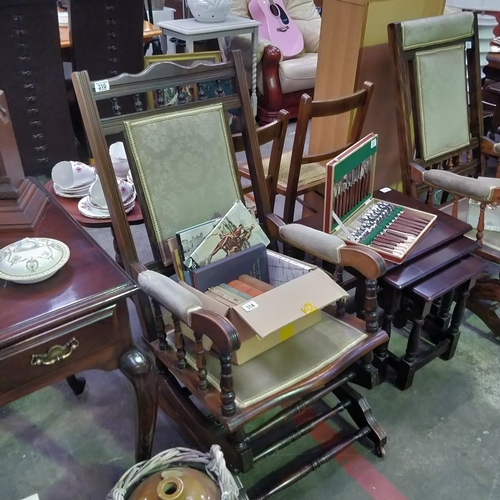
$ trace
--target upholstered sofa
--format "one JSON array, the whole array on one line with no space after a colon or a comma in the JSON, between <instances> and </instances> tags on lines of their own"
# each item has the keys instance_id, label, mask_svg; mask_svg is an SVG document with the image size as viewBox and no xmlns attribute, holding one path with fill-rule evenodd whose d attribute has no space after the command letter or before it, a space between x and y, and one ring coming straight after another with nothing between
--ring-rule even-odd
<instances>
[{"instance_id":1,"label":"upholstered sofa","mask_svg":"<svg viewBox=\"0 0 500 500\"><path fill-rule=\"evenodd\" d=\"M280 110L285 109L290 112L291 118L296 118L300 98L305 91L312 96L314 89L321 22L321 18L316 8L314 0L283 0L286 11L295 22L303 35L304 41L304 51L299 55L289 59L284 59L280 50L265 39L259 39L258 62L258 120L262 123L268 123L276 119ZM250 74L252 54L250 37L244 35L231 38L229 44L231 49L242 49L246 68ZM248 7L249 0L233 0L231 13L238 16L250 18Z\"/></svg>"}]
</instances>

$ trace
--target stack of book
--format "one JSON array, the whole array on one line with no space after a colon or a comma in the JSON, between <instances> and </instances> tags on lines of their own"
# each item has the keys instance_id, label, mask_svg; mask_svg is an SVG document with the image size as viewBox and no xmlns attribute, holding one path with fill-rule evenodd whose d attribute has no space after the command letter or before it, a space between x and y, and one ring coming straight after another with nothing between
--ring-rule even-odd
<instances>
[{"instance_id":1,"label":"stack of book","mask_svg":"<svg viewBox=\"0 0 500 500\"><path fill-rule=\"evenodd\" d=\"M224 304L233 306L246 301L270 289L266 250L269 240L255 219L242 202L238 200L225 216L215 218L179 232L168 242L178 278L202 292Z\"/></svg>"},{"instance_id":2,"label":"stack of book","mask_svg":"<svg viewBox=\"0 0 500 500\"><path fill-rule=\"evenodd\" d=\"M267 283L250 275L244 274L226 284L226 283L211 287L203 293L230 307L240 304L260 295L265 292L271 290L273 287Z\"/></svg>"}]
</instances>

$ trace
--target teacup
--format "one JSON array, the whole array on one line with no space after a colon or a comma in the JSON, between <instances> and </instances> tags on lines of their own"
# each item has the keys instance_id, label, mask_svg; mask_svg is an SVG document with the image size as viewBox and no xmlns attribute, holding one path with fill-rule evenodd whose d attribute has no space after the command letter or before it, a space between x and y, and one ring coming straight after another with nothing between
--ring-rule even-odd
<instances>
[{"instance_id":1,"label":"teacup","mask_svg":"<svg viewBox=\"0 0 500 500\"><path fill-rule=\"evenodd\" d=\"M104 193L102 184L99 178L89 187L89 196L90 202L98 208L105 210L109 209L108 208ZM133 185L126 181L121 179L117 179L118 187L121 196L122 202L126 203L130 202L135 194L135 190Z\"/></svg>"},{"instance_id":2,"label":"teacup","mask_svg":"<svg viewBox=\"0 0 500 500\"><path fill-rule=\"evenodd\" d=\"M51 173L52 181L58 186L63 189L73 189L87 185L94 181L95 177L95 172L92 167L83 163L75 161L61 161L54 166Z\"/></svg>"},{"instance_id":3,"label":"teacup","mask_svg":"<svg viewBox=\"0 0 500 500\"><path fill-rule=\"evenodd\" d=\"M128 173L130 169L123 142L119 142L112 144L109 148L109 152L110 156L116 176L121 179L126 179Z\"/></svg>"}]
</instances>

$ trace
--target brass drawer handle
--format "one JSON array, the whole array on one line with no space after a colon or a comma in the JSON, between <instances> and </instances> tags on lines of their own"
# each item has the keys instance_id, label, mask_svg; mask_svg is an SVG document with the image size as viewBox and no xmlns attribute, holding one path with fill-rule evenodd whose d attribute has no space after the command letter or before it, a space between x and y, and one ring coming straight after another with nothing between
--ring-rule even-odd
<instances>
[{"instance_id":1,"label":"brass drawer handle","mask_svg":"<svg viewBox=\"0 0 500 500\"><path fill-rule=\"evenodd\" d=\"M46 354L33 354L31 357L31 366L37 366L43 365L45 366L52 365L65 359L69 357L72 353L79 346L79 342L74 338L73 338L63 346L56 345L50 348Z\"/></svg>"}]
</instances>

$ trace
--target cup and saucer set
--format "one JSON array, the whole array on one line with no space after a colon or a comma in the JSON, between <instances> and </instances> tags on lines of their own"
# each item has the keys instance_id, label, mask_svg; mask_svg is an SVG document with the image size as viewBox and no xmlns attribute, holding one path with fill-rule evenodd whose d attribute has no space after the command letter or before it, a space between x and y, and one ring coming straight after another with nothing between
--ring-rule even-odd
<instances>
[{"instance_id":1,"label":"cup and saucer set","mask_svg":"<svg viewBox=\"0 0 500 500\"><path fill-rule=\"evenodd\" d=\"M95 219L106 219L110 217L101 182L93 167L80 162L72 161L63 161L58 163L53 167L51 175L54 185L54 192L59 196L67 198L79 198L78 209L83 216ZM126 214L132 211L135 206L136 194L131 175L130 170L123 143L119 142L111 145L109 151Z\"/></svg>"}]
</instances>

